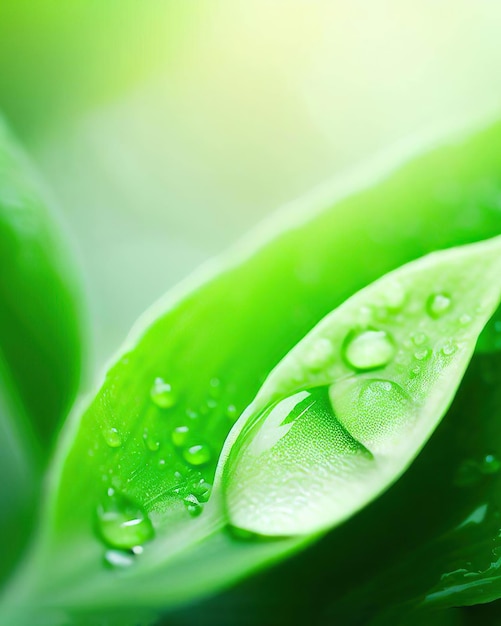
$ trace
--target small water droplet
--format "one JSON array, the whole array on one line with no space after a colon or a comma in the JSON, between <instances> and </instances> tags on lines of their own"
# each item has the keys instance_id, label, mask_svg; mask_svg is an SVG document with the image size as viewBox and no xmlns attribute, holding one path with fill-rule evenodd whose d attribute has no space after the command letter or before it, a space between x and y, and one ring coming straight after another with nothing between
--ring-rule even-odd
<instances>
[{"instance_id":1,"label":"small water droplet","mask_svg":"<svg viewBox=\"0 0 501 626\"><path fill-rule=\"evenodd\" d=\"M428 359L431 353L429 349L424 349L414 352L414 356L417 360L422 361L423 361Z\"/></svg>"},{"instance_id":2,"label":"small water droplet","mask_svg":"<svg viewBox=\"0 0 501 626\"><path fill-rule=\"evenodd\" d=\"M198 418L199 416L199 414L195 411L191 409L188 409L186 412L186 416L190 419L194 420Z\"/></svg>"},{"instance_id":3,"label":"small water droplet","mask_svg":"<svg viewBox=\"0 0 501 626\"><path fill-rule=\"evenodd\" d=\"M226 410L226 413L228 417L232 420L236 420L238 418L239 414L238 410L237 409L234 405L229 405Z\"/></svg>"},{"instance_id":4,"label":"small water droplet","mask_svg":"<svg viewBox=\"0 0 501 626\"><path fill-rule=\"evenodd\" d=\"M154 535L153 527L147 513L137 504L124 495L118 494L113 489L98 507L97 512L97 524L99 534L105 543L114 548L129 550L152 539Z\"/></svg>"},{"instance_id":5,"label":"small water droplet","mask_svg":"<svg viewBox=\"0 0 501 626\"><path fill-rule=\"evenodd\" d=\"M184 449L183 454L185 461L194 466L198 466L207 464L211 459L212 456L210 448L205 444L197 444Z\"/></svg>"},{"instance_id":6,"label":"small water droplet","mask_svg":"<svg viewBox=\"0 0 501 626\"><path fill-rule=\"evenodd\" d=\"M395 346L393 341L389 334L384 331L370 329L364 331L351 333L348 335L343 346L344 356L348 364L355 369L360 370L369 370L385 366L389 363L394 356L395 352Z\"/></svg>"},{"instance_id":7,"label":"small water droplet","mask_svg":"<svg viewBox=\"0 0 501 626\"><path fill-rule=\"evenodd\" d=\"M215 409L218 405L218 401L214 398L209 398L206 403L208 408L211 409Z\"/></svg>"},{"instance_id":8,"label":"small water droplet","mask_svg":"<svg viewBox=\"0 0 501 626\"><path fill-rule=\"evenodd\" d=\"M202 478L192 484L192 493L196 496L199 501L204 503L208 501L211 493L212 485L208 483L205 479Z\"/></svg>"},{"instance_id":9,"label":"small water droplet","mask_svg":"<svg viewBox=\"0 0 501 626\"><path fill-rule=\"evenodd\" d=\"M171 435L171 439L174 446L179 447L186 445L190 436L190 428L186 425L182 425L177 427L172 431Z\"/></svg>"},{"instance_id":10,"label":"small water droplet","mask_svg":"<svg viewBox=\"0 0 501 626\"><path fill-rule=\"evenodd\" d=\"M417 366L415 366L411 371L411 377L414 378L419 375L421 371L421 367Z\"/></svg>"},{"instance_id":11,"label":"small water droplet","mask_svg":"<svg viewBox=\"0 0 501 626\"><path fill-rule=\"evenodd\" d=\"M202 513L203 509L202 505L194 494L188 494L183 500L183 501L188 512L192 517L197 517Z\"/></svg>"},{"instance_id":12,"label":"small water droplet","mask_svg":"<svg viewBox=\"0 0 501 626\"><path fill-rule=\"evenodd\" d=\"M491 454L487 454L482 460L480 465L480 469L482 473L488 475L497 473L501 468L501 463L499 459L495 455Z\"/></svg>"},{"instance_id":13,"label":"small water droplet","mask_svg":"<svg viewBox=\"0 0 501 626\"><path fill-rule=\"evenodd\" d=\"M177 396L174 392L170 384L164 381L161 377L157 377L155 380L150 392L150 396L155 405L163 409L171 408L177 403Z\"/></svg>"},{"instance_id":14,"label":"small water droplet","mask_svg":"<svg viewBox=\"0 0 501 626\"><path fill-rule=\"evenodd\" d=\"M469 324L470 323L472 319L470 315L467 314L463 314L459 319L460 324L464 326Z\"/></svg>"},{"instance_id":15,"label":"small water droplet","mask_svg":"<svg viewBox=\"0 0 501 626\"><path fill-rule=\"evenodd\" d=\"M385 291L384 295L386 306L391 310L395 312L401 309L405 301L406 294L402 286L399 282L395 281L388 284Z\"/></svg>"},{"instance_id":16,"label":"small water droplet","mask_svg":"<svg viewBox=\"0 0 501 626\"><path fill-rule=\"evenodd\" d=\"M427 312L432 318L437 319L446 313L450 309L451 305L451 297L444 293L437 293L431 295L428 300L426 306Z\"/></svg>"},{"instance_id":17,"label":"small water droplet","mask_svg":"<svg viewBox=\"0 0 501 626\"><path fill-rule=\"evenodd\" d=\"M417 332L412 335L412 340L414 344L414 345L419 346L423 345L427 339L427 336L422 332Z\"/></svg>"},{"instance_id":18,"label":"small water droplet","mask_svg":"<svg viewBox=\"0 0 501 626\"><path fill-rule=\"evenodd\" d=\"M107 566L114 568L122 568L129 567L135 563L134 555L129 552L120 550L107 550L104 555L104 559Z\"/></svg>"},{"instance_id":19,"label":"small water droplet","mask_svg":"<svg viewBox=\"0 0 501 626\"><path fill-rule=\"evenodd\" d=\"M166 464L166 463L165 459L160 459L158 463L158 464L162 469Z\"/></svg>"},{"instance_id":20,"label":"small water droplet","mask_svg":"<svg viewBox=\"0 0 501 626\"><path fill-rule=\"evenodd\" d=\"M331 341L326 338L320 338L315 341L305 356L305 365L312 370L317 371L324 368L332 357L334 350Z\"/></svg>"},{"instance_id":21,"label":"small water droplet","mask_svg":"<svg viewBox=\"0 0 501 626\"><path fill-rule=\"evenodd\" d=\"M119 448L122 444L122 440L120 435L117 429L113 427L103 431L103 435L108 446L114 448Z\"/></svg>"},{"instance_id":22,"label":"small water droplet","mask_svg":"<svg viewBox=\"0 0 501 626\"><path fill-rule=\"evenodd\" d=\"M448 342L443 346L441 351L444 356L450 356L454 354L457 350L457 346L450 342Z\"/></svg>"}]
</instances>

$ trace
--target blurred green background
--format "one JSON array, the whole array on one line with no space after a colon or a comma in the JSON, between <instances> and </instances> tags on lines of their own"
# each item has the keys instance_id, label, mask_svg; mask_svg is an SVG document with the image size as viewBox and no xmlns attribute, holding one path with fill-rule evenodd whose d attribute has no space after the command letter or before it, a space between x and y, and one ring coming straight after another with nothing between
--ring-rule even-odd
<instances>
[{"instance_id":1,"label":"blurred green background","mask_svg":"<svg viewBox=\"0 0 501 626\"><path fill-rule=\"evenodd\" d=\"M410 137L444 132L465 122L501 111L501 47L499 43L501 4L486 0L371 0L290 0L256 1L224 0L214 2L102 0L0 0L0 105L54 193L77 250L90 301L93 363L101 365L119 345L135 319L153 301L207 258L222 250L278 206L389 145Z\"/></svg>"}]
</instances>

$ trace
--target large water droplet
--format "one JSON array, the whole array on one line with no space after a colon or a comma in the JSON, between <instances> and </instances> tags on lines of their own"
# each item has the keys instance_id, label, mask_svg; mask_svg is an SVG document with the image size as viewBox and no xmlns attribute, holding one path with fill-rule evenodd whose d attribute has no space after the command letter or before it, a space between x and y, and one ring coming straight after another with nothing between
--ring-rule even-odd
<instances>
[{"instance_id":1,"label":"large water droplet","mask_svg":"<svg viewBox=\"0 0 501 626\"><path fill-rule=\"evenodd\" d=\"M354 438L361 442L365 447L373 453L384 453L391 450L400 436L401 426L405 425L407 432L413 421L415 414L411 398L400 385L392 381L384 379L365 379L367 380L341 381L333 385L330 390L330 396L337 418Z\"/></svg>"},{"instance_id":2,"label":"large water droplet","mask_svg":"<svg viewBox=\"0 0 501 626\"><path fill-rule=\"evenodd\" d=\"M97 508L97 525L99 534L105 543L111 547L126 550L139 546L152 539L154 535L153 526L146 512L136 503L124 495L116 493L111 489L104 501Z\"/></svg>"},{"instance_id":3,"label":"large water droplet","mask_svg":"<svg viewBox=\"0 0 501 626\"><path fill-rule=\"evenodd\" d=\"M432 318L437 319L442 316L450 310L451 304L451 297L444 293L435 293L430 296L427 302L426 307L428 313Z\"/></svg>"},{"instance_id":4,"label":"large water droplet","mask_svg":"<svg viewBox=\"0 0 501 626\"><path fill-rule=\"evenodd\" d=\"M177 401L177 396L169 383L165 382L163 378L157 377L155 380L150 392L151 400L160 408L165 409L173 407Z\"/></svg>"},{"instance_id":5,"label":"large water droplet","mask_svg":"<svg viewBox=\"0 0 501 626\"><path fill-rule=\"evenodd\" d=\"M296 534L318 526L332 517L334 508L343 509L346 499L352 497L352 482L348 479L355 471L366 472L373 463L372 455L341 425L334 414L326 386L298 392L267 407L247 423L233 447L226 466L225 495L230 519L233 526L260 534L281 536Z\"/></svg>"},{"instance_id":6,"label":"large water droplet","mask_svg":"<svg viewBox=\"0 0 501 626\"><path fill-rule=\"evenodd\" d=\"M112 427L103 431L103 435L108 446L114 448L119 448L122 444L122 440L117 428Z\"/></svg>"},{"instance_id":7,"label":"large water droplet","mask_svg":"<svg viewBox=\"0 0 501 626\"><path fill-rule=\"evenodd\" d=\"M196 444L184 449L183 452L183 456L186 462L194 466L199 466L204 465L210 462L212 455L210 448L205 444Z\"/></svg>"},{"instance_id":8,"label":"large water droplet","mask_svg":"<svg viewBox=\"0 0 501 626\"><path fill-rule=\"evenodd\" d=\"M385 366L391 361L395 354L395 345L389 334L384 331L378 330L370 329L365 331L350 333L346 339L343 348L344 357L349 365L355 369L360 370L370 370Z\"/></svg>"}]
</instances>

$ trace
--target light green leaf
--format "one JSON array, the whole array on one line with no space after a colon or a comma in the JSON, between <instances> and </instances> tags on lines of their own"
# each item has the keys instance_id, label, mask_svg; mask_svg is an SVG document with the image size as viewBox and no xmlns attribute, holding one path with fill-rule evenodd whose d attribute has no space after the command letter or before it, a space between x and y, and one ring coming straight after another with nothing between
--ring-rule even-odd
<instances>
[{"instance_id":1,"label":"light green leaf","mask_svg":"<svg viewBox=\"0 0 501 626\"><path fill-rule=\"evenodd\" d=\"M9 594L9 610L34 611L27 623L36 624L35 616L55 607L74 613L93 609L104 612L115 605L166 608L215 591L310 543L311 536L280 540L258 541L228 532L219 489L206 506L204 502L225 439L236 418L256 395L271 370L323 317L360 289L390 271L433 250L487 238L501 233L501 217L495 192L485 194L486 179L498 190L501 167L497 156L501 127L497 126L467 141L430 153L382 180L384 167L341 188L333 187L287 210L275 223L172 293L141 321L107 374L99 390L83 412L76 411L63 436L52 470L43 523L32 557ZM114 539L102 525L103 513L106 521L142 526L141 536ZM116 553L139 539L150 537L146 515L151 522L154 536L144 544L142 554ZM110 567L120 561L129 567Z\"/></svg>"},{"instance_id":2,"label":"light green leaf","mask_svg":"<svg viewBox=\"0 0 501 626\"><path fill-rule=\"evenodd\" d=\"M0 348L14 384L25 408L45 444L52 438L55 426L66 413L76 393L81 370L81 346L82 308L68 252L62 243L55 215L49 209L42 186L28 161L5 124L0 117Z\"/></svg>"},{"instance_id":3,"label":"light green leaf","mask_svg":"<svg viewBox=\"0 0 501 626\"><path fill-rule=\"evenodd\" d=\"M473 353L478 336L497 307L501 297L501 237L486 242L435 253L396 270L362 290L330 314L293 349L269 376L256 398L235 426L223 451L223 478L228 515L235 527L263 535L283 536L314 533L342 522L382 492L403 473L426 442L450 404Z\"/></svg>"}]
</instances>

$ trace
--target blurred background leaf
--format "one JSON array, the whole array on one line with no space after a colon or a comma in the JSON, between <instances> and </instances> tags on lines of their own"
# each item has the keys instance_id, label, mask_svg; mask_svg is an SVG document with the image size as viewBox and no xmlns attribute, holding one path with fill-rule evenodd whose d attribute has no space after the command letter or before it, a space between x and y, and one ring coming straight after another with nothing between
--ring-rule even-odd
<instances>
[{"instance_id":1,"label":"blurred background leaf","mask_svg":"<svg viewBox=\"0 0 501 626\"><path fill-rule=\"evenodd\" d=\"M82 351L81 337L83 312L74 269L67 242L63 244L64 236L58 230L56 213L48 208L40 182L4 122L0 119L0 292L2 305L0 309L0 347L13 382L45 448L53 438L55 428L67 411L76 394L80 378Z\"/></svg>"}]
</instances>

